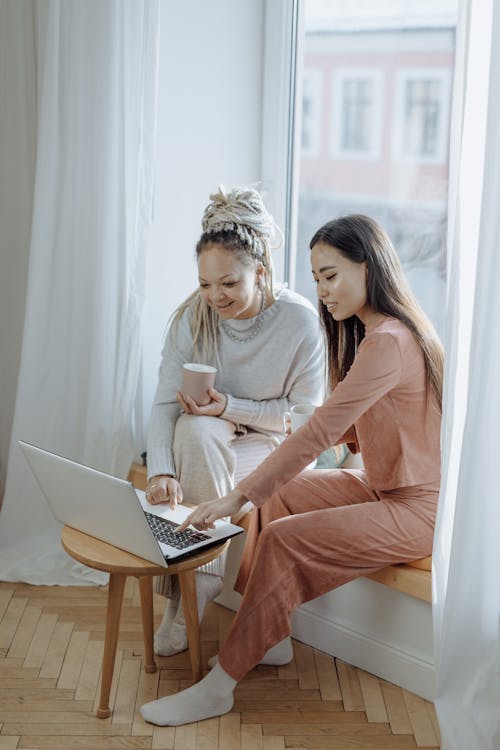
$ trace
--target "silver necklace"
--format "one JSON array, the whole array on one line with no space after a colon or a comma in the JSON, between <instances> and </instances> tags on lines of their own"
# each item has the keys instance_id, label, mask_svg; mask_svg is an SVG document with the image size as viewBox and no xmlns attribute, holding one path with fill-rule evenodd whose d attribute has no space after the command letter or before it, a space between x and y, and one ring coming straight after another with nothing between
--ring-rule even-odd
<instances>
[{"instance_id":1,"label":"silver necklace","mask_svg":"<svg viewBox=\"0 0 500 750\"><path fill-rule=\"evenodd\" d=\"M263 319L262 314L264 310L265 302L265 294L263 290L261 293L261 303L259 311L253 323L245 329L241 330L236 330L230 326L228 321L220 319L220 326L230 339L236 343L245 343L253 339L259 332L263 324Z\"/></svg>"}]
</instances>

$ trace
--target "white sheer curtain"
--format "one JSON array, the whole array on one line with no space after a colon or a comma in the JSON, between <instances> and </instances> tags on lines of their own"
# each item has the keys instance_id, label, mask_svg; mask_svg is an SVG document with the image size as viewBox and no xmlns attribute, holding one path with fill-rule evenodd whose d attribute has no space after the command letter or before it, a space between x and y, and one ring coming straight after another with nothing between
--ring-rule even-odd
<instances>
[{"instance_id":1,"label":"white sheer curtain","mask_svg":"<svg viewBox=\"0 0 500 750\"><path fill-rule=\"evenodd\" d=\"M117 475L125 475L133 454L134 404L140 364L141 315L143 306L145 252L151 220L159 22L159 0L39 0L33 4L36 42L37 110L36 136L37 155L27 297L21 362L4 502L0 516L0 578L40 584L65 584L102 581L102 576L74 563L60 548L60 525L54 521L16 444L20 438Z\"/></svg>"},{"instance_id":2,"label":"white sheer curtain","mask_svg":"<svg viewBox=\"0 0 500 750\"><path fill-rule=\"evenodd\" d=\"M443 443L443 482L434 551L434 612L437 689L436 705L441 729L443 750L499 750L500 744L500 508L497 474L500 407L500 355L497 326L500 322L500 255L497 248L500 231L500 89L500 50L494 41L500 39L500 4L490 0L468 0L462 3L458 31L456 78L450 204L450 253L451 257Z\"/></svg>"}]
</instances>

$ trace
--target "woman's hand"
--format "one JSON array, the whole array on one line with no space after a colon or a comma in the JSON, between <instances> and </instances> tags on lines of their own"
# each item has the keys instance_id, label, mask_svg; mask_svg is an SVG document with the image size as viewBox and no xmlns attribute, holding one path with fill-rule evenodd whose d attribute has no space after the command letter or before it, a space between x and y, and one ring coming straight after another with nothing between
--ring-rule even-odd
<instances>
[{"instance_id":1,"label":"woman's hand","mask_svg":"<svg viewBox=\"0 0 500 750\"><path fill-rule=\"evenodd\" d=\"M167 475L158 475L153 477L149 480L146 492L146 498L150 504L154 504L169 503L170 510L175 510L178 503L182 503L183 499L183 492L179 483L174 477Z\"/></svg>"},{"instance_id":2,"label":"woman's hand","mask_svg":"<svg viewBox=\"0 0 500 750\"><path fill-rule=\"evenodd\" d=\"M201 406L196 403L190 396L184 396L180 391L176 395L177 399L180 404L186 413L201 416L212 416L216 417L221 415L226 408L227 400L227 396L213 389L209 389L208 392L212 400L207 405Z\"/></svg>"},{"instance_id":3,"label":"woman's hand","mask_svg":"<svg viewBox=\"0 0 500 750\"><path fill-rule=\"evenodd\" d=\"M201 530L214 527L215 520L223 517L235 515L247 501L246 497L235 488L227 495L219 499L200 504L184 521L177 529L179 532L185 530L189 525L193 525L196 529Z\"/></svg>"}]
</instances>

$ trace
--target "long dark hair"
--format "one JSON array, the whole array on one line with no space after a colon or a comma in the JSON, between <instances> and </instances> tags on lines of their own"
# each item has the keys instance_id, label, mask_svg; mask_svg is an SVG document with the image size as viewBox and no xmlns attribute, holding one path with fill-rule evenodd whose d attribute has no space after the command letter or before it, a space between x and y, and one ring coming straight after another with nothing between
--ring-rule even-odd
<instances>
[{"instance_id":1,"label":"long dark hair","mask_svg":"<svg viewBox=\"0 0 500 750\"><path fill-rule=\"evenodd\" d=\"M397 255L387 234L374 220L362 215L349 215L328 222L316 232L310 242L310 250L320 241L335 248L344 256L354 263L367 263L367 303L374 311L400 320L411 331L422 350L425 364L427 388L435 397L438 405L441 410L444 355L442 345L432 324L421 308L409 286ZM355 316L341 321L334 320L319 300L319 312L327 341L329 386L333 389L346 375L354 359L358 347L365 334L364 324Z\"/></svg>"}]
</instances>

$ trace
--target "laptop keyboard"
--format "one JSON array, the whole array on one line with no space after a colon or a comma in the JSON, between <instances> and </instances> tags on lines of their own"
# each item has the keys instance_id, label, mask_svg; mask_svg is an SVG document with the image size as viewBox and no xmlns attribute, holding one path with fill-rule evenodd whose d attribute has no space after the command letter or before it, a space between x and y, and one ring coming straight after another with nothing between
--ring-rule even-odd
<instances>
[{"instance_id":1,"label":"laptop keyboard","mask_svg":"<svg viewBox=\"0 0 500 750\"><path fill-rule=\"evenodd\" d=\"M148 512L144 511L149 525L156 539L173 547L180 550L185 549L198 542L212 539L207 535L189 528L182 532L176 532L178 524Z\"/></svg>"}]
</instances>

